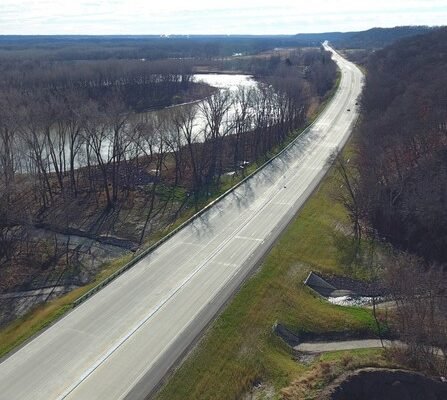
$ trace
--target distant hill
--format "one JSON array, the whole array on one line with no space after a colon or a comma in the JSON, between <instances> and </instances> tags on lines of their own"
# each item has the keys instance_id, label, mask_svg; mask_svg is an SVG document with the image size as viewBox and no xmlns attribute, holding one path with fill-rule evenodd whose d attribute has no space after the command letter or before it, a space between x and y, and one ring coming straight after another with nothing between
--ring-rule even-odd
<instances>
[{"instance_id":1,"label":"distant hill","mask_svg":"<svg viewBox=\"0 0 447 400\"><path fill-rule=\"evenodd\" d=\"M359 32L334 32L288 35L174 35L170 36L150 35L33 35L0 35L0 65L5 62L40 60L57 62L61 61L111 59L143 59L151 60L169 58L200 58L227 57L239 53L246 55L258 53L276 48L299 47L319 47L323 41L327 40L337 48L366 49L376 49L384 47L399 39L424 33L436 29L428 26L404 26L392 28L375 28Z\"/></svg>"},{"instance_id":2,"label":"distant hill","mask_svg":"<svg viewBox=\"0 0 447 400\"><path fill-rule=\"evenodd\" d=\"M400 27L388 28L373 28L365 31L353 32L333 32L310 34L297 34L296 37L298 41L307 42L317 45L327 39L330 43L339 48L382 48L400 39L426 33L433 30L437 29L436 27L420 26L398 26Z\"/></svg>"}]
</instances>

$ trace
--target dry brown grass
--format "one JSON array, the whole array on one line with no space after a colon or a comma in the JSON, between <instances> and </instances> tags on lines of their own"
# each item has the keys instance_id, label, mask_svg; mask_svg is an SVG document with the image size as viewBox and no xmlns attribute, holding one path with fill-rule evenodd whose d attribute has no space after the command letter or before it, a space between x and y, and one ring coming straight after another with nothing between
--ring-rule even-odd
<instances>
[{"instance_id":1,"label":"dry brown grass","mask_svg":"<svg viewBox=\"0 0 447 400\"><path fill-rule=\"evenodd\" d=\"M334 353L323 356L307 371L298 378L292 381L290 385L284 388L279 392L283 400L317 400L325 387L343 374L366 366L381 367L385 367L394 366L388 360L382 350L378 349L370 349L368 350L360 350Z\"/></svg>"}]
</instances>

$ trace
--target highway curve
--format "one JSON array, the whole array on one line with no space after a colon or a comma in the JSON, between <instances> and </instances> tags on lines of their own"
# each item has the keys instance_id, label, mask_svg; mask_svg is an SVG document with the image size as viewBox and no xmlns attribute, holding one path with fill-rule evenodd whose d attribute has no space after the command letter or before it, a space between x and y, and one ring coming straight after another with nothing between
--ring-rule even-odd
<instances>
[{"instance_id":1,"label":"highway curve","mask_svg":"<svg viewBox=\"0 0 447 400\"><path fill-rule=\"evenodd\" d=\"M179 232L125 273L9 357L0 364L0 400L95 399L143 399L150 393L167 371L185 351L256 265L323 177L328 167L327 161L334 149L339 148L346 142L357 115L355 103L362 87L362 74L357 67L334 54L342 73L340 86L332 101L310 129L296 140L292 146L262 170L193 222Z\"/></svg>"}]
</instances>

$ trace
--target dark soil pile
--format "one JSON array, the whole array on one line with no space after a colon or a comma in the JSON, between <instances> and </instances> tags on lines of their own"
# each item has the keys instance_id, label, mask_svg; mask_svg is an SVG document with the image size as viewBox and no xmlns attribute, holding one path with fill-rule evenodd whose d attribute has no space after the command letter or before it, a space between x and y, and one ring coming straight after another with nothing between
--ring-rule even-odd
<instances>
[{"instance_id":1,"label":"dark soil pile","mask_svg":"<svg viewBox=\"0 0 447 400\"><path fill-rule=\"evenodd\" d=\"M323 394L320 398L322 400L443 400L447 399L447 383L442 382L411 371L386 369L365 368L353 372L343 376L336 380Z\"/></svg>"}]
</instances>

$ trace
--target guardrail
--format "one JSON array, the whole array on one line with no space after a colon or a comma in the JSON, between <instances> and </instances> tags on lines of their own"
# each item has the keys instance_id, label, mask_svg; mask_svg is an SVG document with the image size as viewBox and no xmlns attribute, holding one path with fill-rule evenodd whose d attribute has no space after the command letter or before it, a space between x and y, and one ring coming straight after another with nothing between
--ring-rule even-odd
<instances>
[{"instance_id":1,"label":"guardrail","mask_svg":"<svg viewBox=\"0 0 447 400\"><path fill-rule=\"evenodd\" d=\"M131 268L142 259L154 251L178 232L187 226L213 207L227 196L235 191L239 187L248 181L276 159L290 149L302 135L306 133L315 123L318 119L318 116L314 121L307 126L286 146L278 153L265 162L254 171L214 200L208 204L192 216L155 243L140 253L118 270L91 289L72 303L73 307L75 307L82 303L126 271ZM328 102L320 114L323 113L330 102ZM338 88L336 89L333 95L337 94Z\"/></svg>"}]
</instances>

